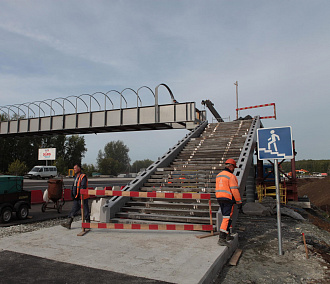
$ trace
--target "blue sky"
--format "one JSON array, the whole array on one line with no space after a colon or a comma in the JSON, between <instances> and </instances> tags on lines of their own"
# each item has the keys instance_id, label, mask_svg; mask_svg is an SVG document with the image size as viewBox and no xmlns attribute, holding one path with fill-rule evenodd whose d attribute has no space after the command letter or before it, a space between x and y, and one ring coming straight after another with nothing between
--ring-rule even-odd
<instances>
[{"instance_id":1,"label":"blue sky","mask_svg":"<svg viewBox=\"0 0 330 284\"><path fill-rule=\"evenodd\" d=\"M110 90L114 89L120 91L128 87L136 89L144 85L154 88L160 83L166 83L172 90L178 102L195 101L201 110L201 100L210 99L222 117L233 120L235 116L235 81L239 81L239 107L275 102L278 120L269 119L262 121L265 127L291 126L298 154L297 159L330 159L330 147L329 114L330 100L328 83L330 71L330 2L297 0L285 1L219 1L128 0L124 1L12 1L0 0L0 106ZM95 163L97 153L107 142L120 139L129 146L131 161L148 158L154 160L164 153L186 134L187 130L166 130L145 132L86 135L87 151L84 162ZM242 111L241 115L272 115L272 107L250 111ZM169 102L166 92L162 90L164 103ZM212 120L210 112L207 119Z\"/></svg>"}]
</instances>

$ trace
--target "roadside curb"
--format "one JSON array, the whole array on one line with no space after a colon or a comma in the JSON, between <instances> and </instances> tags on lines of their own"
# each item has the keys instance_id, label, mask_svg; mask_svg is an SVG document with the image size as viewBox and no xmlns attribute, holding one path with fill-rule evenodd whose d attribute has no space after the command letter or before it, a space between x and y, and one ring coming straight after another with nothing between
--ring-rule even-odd
<instances>
[{"instance_id":1,"label":"roadside curb","mask_svg":"<svg viewBox=\"0 0 330 284\"><path fill-rule=\"evenodd\" d=\"M225 248L225 249L218 257L198 283L198 284L202 284L213 283L213 281L217 278L218 274L222 271L223 266L227 263L235 251L238 247L238 234L235 234L234 239L230 244L230 247Z\"/></svg>"}]
</instances>

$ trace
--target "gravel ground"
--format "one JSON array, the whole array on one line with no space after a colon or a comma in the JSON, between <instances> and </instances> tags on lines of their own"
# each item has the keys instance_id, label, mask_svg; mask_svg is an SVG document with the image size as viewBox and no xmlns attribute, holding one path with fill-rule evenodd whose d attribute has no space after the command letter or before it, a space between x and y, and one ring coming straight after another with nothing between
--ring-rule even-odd
<instances>
[{"instance_id":1,"label":"gravel ground","mask_svg":"<svg viewBox=\"0 0 330 284\"><path fill-rule=\"evenodd\" d=\"M330 276L329 272L330 262L330 233L313 225L310 220L304 221L298 221L289 217L281 216L282 230L282 245L283 255L279 256L277 232L277 223L276 216L262 217L250 217L246 215L240 215L237 224L237 228L240 228L239 235L239 246L243 251L237 266L225 266L215 283L300 283L330 283ZM305 249L302 238L302 233L305 234L308 245L309 259L306 259Z\"/></svg>"},{"instance_id":2,"label":"gravel ground","mask_svg":"<svg viewBox=\"0 0 330 284\"><path fill-rule=\"evenodd\" d=\"M24 224L7 227L2 227L0 230L0 238L1 238L21 233L30 232L58 225L64 222L67 218L59 218L55 219L39 222ZM75 221L80 219L81 218L77 217L76 216Z\"/></svg>"}]
</instances>

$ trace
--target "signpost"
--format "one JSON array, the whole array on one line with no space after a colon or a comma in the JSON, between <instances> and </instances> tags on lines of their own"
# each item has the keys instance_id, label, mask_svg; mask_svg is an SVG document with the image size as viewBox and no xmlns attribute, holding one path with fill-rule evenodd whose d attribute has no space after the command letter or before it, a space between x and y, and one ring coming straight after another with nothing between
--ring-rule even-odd
<instances>
[{"instance_id":1,"label":"signpost","mask_svg":"<svg viewBox=\"0 0 330 284\"><path fill-rule=\"evenodd\" d=\"M258 154L258 158L261 160L265 160L274 159L275 182L276 190L277 217L278 234L279 248L279 255L282 255L282 243L281 224L280 203L279 178L278 163L278 159L293 159L292 134L291 127L277 127L273 128L263 128L257 130Z\"/></svg>"}]
</instances>

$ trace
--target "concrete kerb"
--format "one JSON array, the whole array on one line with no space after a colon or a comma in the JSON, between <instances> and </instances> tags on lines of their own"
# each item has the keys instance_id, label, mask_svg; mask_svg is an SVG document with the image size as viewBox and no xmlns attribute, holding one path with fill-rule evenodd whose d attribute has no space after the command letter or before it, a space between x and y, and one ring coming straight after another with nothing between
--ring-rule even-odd
<instances>
[{"instance_id":1,"label":"concrete kerb","mask_svg":"<svg viewBox=\"0 0 330 284\"><path fill-rule=\"evenodd\" d=\"M138 277L143 277L175 283L212 283L237 246L237 234L229 248L217 244L218 237L199 239L194 236L203 232L152 231L106 230L95 230L94 234L88 234L83 238L74 237L80 228L80 222L74 222L72 230L67 230L59 226L47 228L41 230L13 236L1 239L0 248L7 250L45 258L72 264L122 273Z\"/></svg>"},{"instance_id":2,"label":"concrete kerb","mask_svg":"<svg viewBox=\"0 0 330 284\"><path fill-rule=\"evenodd\" d=\"M238 234L236 234L232 236L234 236L234 240L230 241L230 246L226 247L224 250L215 261L208 270L202 278L198 283L200 284L204 284L213 283L213 281L221 271L223 267L228 261L238 247Z\"/></svg>"}]
</instances>

